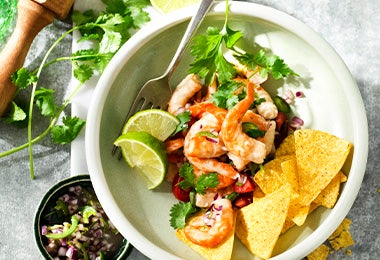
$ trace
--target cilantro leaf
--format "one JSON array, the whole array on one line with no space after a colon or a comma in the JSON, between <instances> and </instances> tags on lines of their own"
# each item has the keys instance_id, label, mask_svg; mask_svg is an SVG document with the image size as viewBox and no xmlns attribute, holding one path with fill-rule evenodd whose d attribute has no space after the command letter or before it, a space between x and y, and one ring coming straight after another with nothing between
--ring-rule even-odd
<instances>
[{"instance_id":1,"label":"cilantro leaf","mask_svg":"<svg viewBox=\"0 0 380 260\"><path fill-rule=\"evenodd\" d=\"M9 124L16 123L14 122L19 122L25 120L27 116L23 109L18 106L13 100L10 105L10 107L9 112L8 112L6 117L5 118L5 122Z\"/></svg>"},{"instance_id":2,"label":"cilantro leaf","mask_svg":"<svg viewBox=\"0 0 380 260\"><path fill-rule=\"evenodd\" d=\"M79 64L78 62L74 62L72 63L73 67L73 72L74 76L79 82L83 83L87 81L87 80L91 78L94 72L94 68L87 64Z\"/></svg>"},{"instance_id":3,"label":"cilantro leaf","mask_svg":"<svg viewBox=\"0 0 380 260\"><path fill-rule=\"evenodd\" d=\"M35 91L35 99L37 107L41 110L41 114L45 116L49 116L52 117L54 116L56 111L56 107L53 96L55 92L55 90L41 87L41 88Z\"/></svg>"},{"instance_id":4,"label":"cilantro leaf","mask_svg":"<svg viewBox=\"0 0 380 260\"><path fill-rule=\"evenodd\" d=\"M210 101L214 103L217 106L226 109L230 109L238 103L241 99L245 97L245 93L244 92L239 95L236 95L237 90L243 86L243 82L233 81L229 81L221 84L218 88L216 92L211 95Z\"/></svg>"},{"instance_id":5,"label":"cilantro leaf","mask_svg":"<svg viewBox=\"0 0 380 260\"><path fill-rule=\"evenodd\" d=\"M182 189L186 189L194 187L195 180L195 176L193 172L193 168L191 164L187 162L186 162L180 167L179 171L179 175L183 178L185 178L178 184Z\"/></svg>"},{"instance_id":6,"label":"cilantro leaf","mask_svg":"<svg viewBox=\"0 0 380 260\"><path fill-rule=\"evenodd\" d=\"M66 144L69 143L74 140L79 133L80 131L83 127L85 123L85 121L77 117L64 117L62 121L63 121L63 125L56 125L51 129L51 133L52 139L54 143L62 144Z\"/></svg>"},{"instance_id":7,"label":"cilantro leaf","mask_svg":"<svg viewBox=\"0 0 380 260\"><path fill-rule=\"evenodd\" d=\"M187 217L197 212L198 210L196 207L189 202L186 203L181 201L176 204L173 205L170 211L170 225L175 229L180 229L184 227L185 227L186 223Z\"/></svg>"},{"instance_id":8,"label":"cilantro leaf","mask_svg":"<svg viewBox=\"0 0 380 260\"><path fill-rule=\"evenodd\" d=\"M188 122L190 121L191 117L191 112L187 111L186 111L182 113L181 113L176 116L179 120L180 122L177 126L175 130L171 135L172 136L173 136L178 133L188 128Z\"/></svg>"},{"instance_id":9,"label":"cilantro leaf","mask_svg":"<svg viewBox=\"0 0 380 260\"><path fill-rule=\"evenodd\" d=\"M25 89L26 88L33 83L36 83L38 80L38 78L34 72L32 72L25 68L21 68L11 75L11 81L17 86L19 90Z\"/></svg>"},{"instance_id":10,"label":"cilantro leaf","mask_svg":"<svg viewBox=\"0 0 380 260\"><path fill-rule=\"evenodd\" d=\"M210 173L206 174L202 174L197 180L195 188L195 191L200 194L204 194L207 188L215 188L219 183L218 174L216 173Z\"/></svg>"},{"instance_id":11,"label":"cilantro leaf","mask_svg":"<svg viewBox=\"0 0 380 260\"><path fill-rule=\"evenodd\" d=\"M255 70L258 66L261 67L261 72L264 77L269 73L271 73L274 79L279 79L284 78L290 75L298 75L285 64L284 60L276 55L267 55L263 49L254 54L250 53L246 53L236 54L234 56L241 64L245 65L250 69Z\"/></svg>"}]
</instances>

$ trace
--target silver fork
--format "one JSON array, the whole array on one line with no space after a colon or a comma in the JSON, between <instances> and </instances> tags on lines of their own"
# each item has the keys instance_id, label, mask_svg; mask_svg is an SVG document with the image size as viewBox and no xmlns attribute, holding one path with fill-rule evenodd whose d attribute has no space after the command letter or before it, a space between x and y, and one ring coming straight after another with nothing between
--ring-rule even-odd
<instances>
[{"instance_id":1,"label":"silver fork","mask_svg":"<svg viewBox=\"0 0 380 260\"><path fill-rule=\"evenodd\" d=\"M156 78L150 80L145 83L138 93L124 121L119 133L120 136L123 128L130 116L141 110L152 108L166 108L171 96L172 92L169 82L172 75L179 63L194 34L210 8L214 0L202 0L195 15L191 19L182 39L177 50L164 74ZM116 152L118 147L114 145L112 152L113 156Z\"/></svg>"}]
</instances>

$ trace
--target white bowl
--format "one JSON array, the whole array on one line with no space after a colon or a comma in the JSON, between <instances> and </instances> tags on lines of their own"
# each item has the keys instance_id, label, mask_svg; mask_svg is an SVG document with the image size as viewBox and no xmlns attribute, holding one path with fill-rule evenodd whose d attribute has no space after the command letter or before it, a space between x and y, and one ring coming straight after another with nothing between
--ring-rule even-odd
<instances>
[{"instance_id":1,"label":"white bowl","mask_svg":"<svg viewBox=\"0 0 380 260\"><path fill-rule=\"evenodd\" d=\"M156 190L147 190L141 177L116 158L111 155L112 144L117 137L121 126L133 99L144 82L164 72L195 9L189 8L167 16L162 20L153 22L138 32L120 50L107 67L96 88L90 108L86 130L86 147L87 161L92 182L98 197L107 214L120 232L139 250L151 259L200 259L198 255L176 238L175 231L169 226L169 210L176 201L173 195L169 184L165 183ZM253 47L253 42L270 49L285 60L301 77L298 82L284 82L287 87L301 89L306 95L306 102L297 104L296 111L306 120L306 127L323 130L350 141L355 145L343 170L348 176L348 181L344 184L338 201L332 210L321 208L312 213L302 227L295 227L281 236L274 251L273 259L298 259L304 257L326 240L342 221L353 204L361 185L367 160L368 134L365 110L358 88L350 73L337 53L315 32L293 17L271 8L247 2L231 2L229 20L230 28L242 30L246 38L242 47L247 50ZM226 5L222 2L214 5L198 31L203 32L210 25L222 27ZM187 74L188 66L191 61L190 55L186 54L172 79L174 85ZM254 259L236 238L233 259ZM275 91L282 91L282 87L276 87Z\"/></svg>"}]
</instances>

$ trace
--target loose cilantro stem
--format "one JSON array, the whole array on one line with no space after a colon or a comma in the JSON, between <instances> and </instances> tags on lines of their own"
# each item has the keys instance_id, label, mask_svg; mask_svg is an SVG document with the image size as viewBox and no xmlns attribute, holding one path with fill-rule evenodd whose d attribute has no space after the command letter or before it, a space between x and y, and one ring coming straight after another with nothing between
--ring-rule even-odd
<instances>
[{"instance_id":1,"label":"loose cilantro stem","mask_svg":"<svg viewBox=\"0 0 380 260\"><path fill-rule=\"evenodd\" d=\"M58 120L61 114L70 102L72 98L73 98L83 85L83 83L79 83L76 87L70 94L68 98L65 100L63 104L57 112L55 116L51 119L49 126L39 135L30 141L31 145L36 143L40 140L47 135L54 126ZM0 153L0 158L5 157L9 155L17 152L27 148L29 147L29 142L26 143L14 148L2 153ZM34 179L34 174L33 177Z\"/></svg>"},{"instance_id":2,"label":"loose cilantro stem","mask_svg":"<svg viewBox=\"0 0 380 260\"><path fill-rule=\"evenodd\" d=\"M32 144L33 146L32 139L32 124L33 110L35 93L38 81L32 84L32 88L29 107L28 122L27 135L28 133L28 145L29 155L30 175L33 180L35 177L34 170L33 153ZM52 45L48 50L45 55L37 72L37 78L40 75L44 65L45 64L47 59L54 48L69 34L78 29L78 27L73 27L72 29L68 30L59 37Z\"/></svg>"}]
</instances>

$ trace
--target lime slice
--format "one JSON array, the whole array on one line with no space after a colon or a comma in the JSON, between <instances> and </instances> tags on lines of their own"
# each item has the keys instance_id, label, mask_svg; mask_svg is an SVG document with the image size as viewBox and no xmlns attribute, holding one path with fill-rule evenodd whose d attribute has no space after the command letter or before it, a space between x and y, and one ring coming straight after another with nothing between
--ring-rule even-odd
<instances>
[{"instance_id":1,"label":"lime slice","mask_svg":"<svg viewBox=\"0 0 380 260\"><path fill-rule=\"evenodd\" d=\"M162 13L168 13L172 11L176 10L192 5L196 4L201 0L151 0L151 2L152 6Z\"/></svg>"},{"instance_id":2,"label":"lime slice","mask_svg":"<svg viewBox=\"0 0 380 260\"><path fill-rule=\"evenodd\" d=\"M166 175L168 164L167 156L164 145L160 140L145 132L128 132L118 137L114 143L115 145L120 147L125 160L132 168L136 167L140 172L146 181L148 189L153 189L162 183Z\"/></svg>"},{"instance_id":3,"label":"lime slice","mask_svg":"<svg viewBox=\"0 0 380 260\"><path fill-rule=\"evenodd\" d=\"M124 127L122 131L123 134L132 131L142 131L146 132L150 134L161 141L165 141L174 131L179 123L179 120L175 116L168 112L163 110L157 109L149 109L147 110L143 110L138 112L131 117L127 122Z\"/></svg>"}]
</instances>

